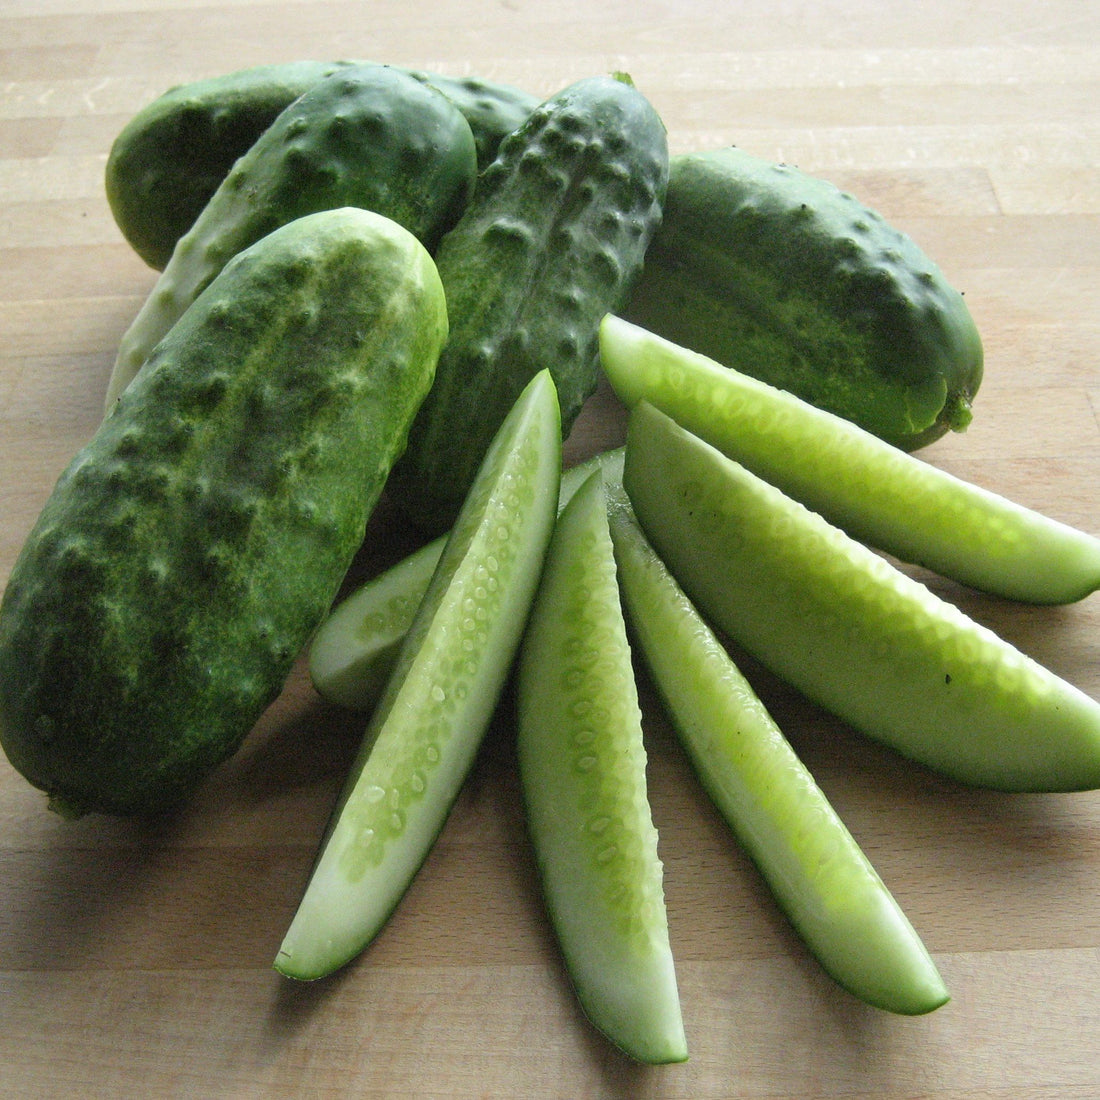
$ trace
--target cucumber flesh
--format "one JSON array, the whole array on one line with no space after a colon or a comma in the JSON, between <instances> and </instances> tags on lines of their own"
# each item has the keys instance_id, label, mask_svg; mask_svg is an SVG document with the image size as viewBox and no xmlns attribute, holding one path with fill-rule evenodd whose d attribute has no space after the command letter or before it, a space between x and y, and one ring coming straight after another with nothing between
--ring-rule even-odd
<instances>
[{"instance_id":1,"label":"cucumber flesh","mask_svg":"<svg viewBox=\"0 0 1100 1100\"><path fill-rule=\"evenodd\" d=\"M630 412L623 481L638 518L658 554L707 619L796 689L862 732L961 782L1006 790L1062 791L1100 788L1100 705L860 543L724 455L643 401Z\"/></svg>"},{"instance_id":2,"label":"cucumber flesh","mask_svg":"<svg viewBox=\"0 0 1100 1100\"><path fill-rule=\"evenodd\" d=\"M636 1060L651 1064L684 1061L687 1053L663 894L662 871L646 790L645 755L635 681L619 597L601 473L593 473L560 514L520 655L517 677L519 769L529 831L551 920L579 1001L589 1019L613 1043Z\"/></svg>"},{"instance_id":3,"label":"cucumber flesh","mask_svg":"<svg viewBox=\"0 0 1100 1100\"><path fill-rule=\"evenodd\" d=\"M617 395L630 407L645 400L715 447L862 542L972 587L1003 597L1039 604L1070 603L1100 588L1100 539L962 480L886 442L851 422L610 314L600 324L600 362Z\"/></svg>"},{"instance_id":4,"label":"cucumber flesh","mask_svg":"<svg viewBox=\"0 0 1100 1100\"><path fill-rule=\"evenodd\" d=\"M734 662L649 543L622 489L609 491L609 520L623 598L631 627L678 736L705 789L763 875L782 909L823 967L841 986L867 1003L892 1012L912 1015L930 1012L948 1001L948 992L929 953L898 904Z\"/></svg>"},{"instance_id":5,"label":"cucumber flesh","mask_svg":"<svg viewBox=\"0 0 1100 1100\"><path fill-rule=\"evenodd\" d=\"M413 622L338 802L305 893L274 962L275 969L290 978L321 978L353 959L372 941L402 897L433 844L470 769L518 647L554 523L561 470L561 427L556 391L548 371L534 376L504 421L484 459Z\"/></svg>"}]
</instances>

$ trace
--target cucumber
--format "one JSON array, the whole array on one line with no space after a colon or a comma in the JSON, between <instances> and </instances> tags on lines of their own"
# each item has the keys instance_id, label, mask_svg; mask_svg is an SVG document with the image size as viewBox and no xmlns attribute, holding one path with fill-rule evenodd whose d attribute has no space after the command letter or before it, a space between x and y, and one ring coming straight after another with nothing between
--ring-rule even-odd
<instances>
[{"instance_id":1,"label":"cucumber","mask_svg":"<svg viewBox=\"0 0 1100 1100\"><path fill-rule=\"evenodd\" d=\"M948 992L930 955L900 907L737 666L649 543L621 487L609 495L609 524L628 621L678 735L705 789L767 882L781 908L826 971L847 991L877 1008L908 1015L928 1013L948 1001Z\"/></svg>"},{"instance_id":2,"label":"cucumber","mask_svg":"<svg viewBox=\"0 0 1100 1100\"><path fill-rule=\"evenodd\" d=\"M667 174L667 144L663 125L650 103L625 78L595 77L575 83L543 103L520 128L502 142L497 159L483 173L467 211L441 243L436 259L447 294L452 330L437 371L436 382L413 426L408 448L392 477L395 499L411 521L431 536L450 525L492 434L524 385L540 369L550 369L557 386L565 433L598 381L597 334L599 319L624 301L660 215Z\"/></svg>"},{"instance_id":3,"label":"cucumber","mask_svg":"<svg viewBox=\"0 0 1100 1100\"><path fill-rule=\"evenodd\" d=\"M903 449L913 450L968 424L984 366L980 336L963 298L913 240L829 182L731 147L673 157L663 222L647 254L645 269L621 315L656 333L843 416Z\"/></svg>"},{"instance_id":4,"label":"cucumber","mask_svg":"<svg viewBox=\"0 0 1100 1100\"><path fill-rule=\"evenodd\" d=\"M1100 704L1031 659L857 541L693 435L644 401L630 412L623 481L639 520L655 549L705 617L793 687L858 730L959 782L1009 791L1070 791L1100 787Z\"/></svg>"},{"instance_id":5,"label":"cucumber","mask_svg":"<svg viewBox=\"0 0 1100 1100\"><path fill-rule=\"evenodd\" d=\"M147 300L122 339L107 390L108 410L170 327L231 257L280 225L319 210L348 206L366 207L393 220L417 236L430 252L443 232L459 218L472 192L476 176L476 157L470 126L447 98L403 71L373 64L344 68L318 82L282 112L233 168L177 246Z\"/></svg>"},{"instance_id":6,"label":"cucumber","mask_svg":"<svg viewBox=\"0 0 1100 1100\"><path fill-rule=\"evenodd\" d=\"M12 764L63 812L157 813L181 802L236 747L281 688L299 652L325 615L364 536L365 524L430 380L446 331L445 297L429 254L411 233L375 213L345 208L306 217L272 233L232 261L171 330L149 364L60 477L15 563L0 608L0 740Z\"/></svg>"},{"instance_id":7,"label":"cucumber","mask_svg":"<svg viewBox=\"0 0 1100 1100\"><path fill-rule=\"evenodd\" d=\"M441 556L382 697L369 722L360 751L339 798L306 890L275 959L274 968L288 977L304 980L321 978L349 962L372 941L402 897L437 836L473 762L513 660L536 587L553 526L561 471L560 415L550 373L541 371L526 387L496 435Z\"/></svg>"},{"instance_id":8,"label":"cucumber","mask_svg":"<svg viewBox=\"0 0 1100 1100\"><path fill-rule=\"evenodd\" d=\"M404 636L413 620L446 542L443 534L370 579L341 601L317 631L310 648L309 669L314 687L325 700L353 710L370 710L376 705ZM563 472L559 497L560 509L598 465L606 462L621 469L622 449L599 455Z\"/></svg>"},{"instance_id":9,"label":"cucumber","mask_svg":"<svg viewBox=\"0 0 1100 1100\"><path fill-rule=\"evenodd\" d=\"M908 563L920 565L972 587L1002 597L1039 604L1060 604L1080 600L1100 587L1100 540L953 476L889 444L851 422L611 315L601 323L601 364L617 395L628 407L645 400L730 457L855 537Z\"/></svg>"},{"instance_id":10,"label":"cucumber","mask_svg":"<svg viewBox=\"0 0 1100 1100\"><path fill-rule=\"evenodd\" d=\"M619 596L602 476L597 470L560 513L517 669L517 751L526 818L549 914L580 1004L591 1021L609 1040L636 1060L648 1063L682 1062L688 1057L663 894L662 869L646 789L646 758L633 668Z\"/></svg>"},{"instance_id":11,"label":"cucumber","mask_svg":"<svg viewBox=\"0 0 1100 1100\"><path fill-rule=\"evenodd\" d=\"M110 149L105 172L105 189L113 216L124 237L147 264L159 271L167 264L179 239L183 237L238 160L293 101L336 70L366 63L362 61L321 62L308 60L253 67L175 86L139 110L116 137ZM491 161L502 138L520 125L540 99L514 87L474 78L459 78L411 69L409 75L442 91L465 116L473 131L480 169Z\"/></svg>"}]
</instances>

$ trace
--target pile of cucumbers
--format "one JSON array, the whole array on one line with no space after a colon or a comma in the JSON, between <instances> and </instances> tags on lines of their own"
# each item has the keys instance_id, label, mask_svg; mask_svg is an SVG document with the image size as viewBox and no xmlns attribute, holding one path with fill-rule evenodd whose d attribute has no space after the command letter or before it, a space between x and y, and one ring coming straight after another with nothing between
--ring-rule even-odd
<instances>
[{"instance_id":1,"label":"pile of cucumbers","mask_svg":"<svg viewBox=\"0 0 1100 1100\"><path fill-rule=\"evenodd\" d=\"M113 143L105 187L119 229L159 278L120 344L99 429L62 474L15 564L0 606L0 741L11 763L63 813L153 814L179 806L238 747L309 646L312 681L327 700L369 713L367 732L275 966L292 978L316 978L350 961L377 934L425 857L463 783L508 675L516 674L518 747L528 824L551 916L584 1009L613 1042L643 1062L686 1059L628 639L636 640L700 777L815 954L845 988L890 1012L923 1013L944 1004L948 993L922 943L733 664L709 623L857 728L957 780L1017 791L1100 787L1100 707L947 606L863 544L1014 599L1068 603L1100 586L1100 542L934 471L910 452L969 422L983 370L981 340L961 295L911 239L832 184L731 148L671 157L660 115L625 74L591 76L543 99L507 86L360 61L271 65L174 88L139 112ZM422 537L423 550L333 607L383 491ZM631 413L627 446L562 474L561 446L603 372Z\"/></svg>"}]
</instances>

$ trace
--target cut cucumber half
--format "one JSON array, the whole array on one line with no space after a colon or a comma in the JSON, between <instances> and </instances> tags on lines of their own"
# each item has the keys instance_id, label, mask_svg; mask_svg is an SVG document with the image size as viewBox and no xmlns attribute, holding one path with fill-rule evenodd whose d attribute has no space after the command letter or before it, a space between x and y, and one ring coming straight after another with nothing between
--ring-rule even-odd
<instances>
[{"instance_id":1,"label":"cut cucumber half","mask_svg":"<svg viewBox=\"0 0 1100 1100\"><path fill-rule=\"evenodd\" d=\"M549 915L579 1001L591 1022L625 1053L647 1064L685 1061L687 1051L664 902L662 870L647 794L640 710L618 590L601 473L595 472L560 514L520 655L517 677L519 770L529 830Z\"/></svg>"},{"instance_id":2,"label":"cut cucumber half","mask_svg":"<svg viewBox=\"0 0 1100 1100\"><path fill-rule=\"evenodd\" d=\"M347 963L371 942L398 903L431 848L468 773L514 659L538 581L555 517L561 470L561 417L552 377L543 370L528 384L495 437L447 542L338 801L305 893L274 962L275 969L294 979L318 979Z\"/></svg>"},{"instance_id":3,"label":"cut cucumber half","mask_svg":"<svg viewBox=\"0 0 1100 1100\"><path fill-rule=\"evenodd\" d=\"M974 588L1004 597L1039 604L1062 604L1082 599L1100 586L1100 539L1026 508L954 476L882 440L845 419L673 343L610 314L600 324L601 365L617 395L630 408L643 399L710 444L861 541Z\"/></svg>"},{"instance_id":4,"label":"cut cucumber half","mask_svg":"<svg viewBox=\"0 0 1100 1100\"><path fill-rule=\"evenodd\" d=\"M609 521L623 598L631 628L676 732L702 784L768 884L779 905L827 973L852 994L871 1005L900 1014L915 1015L930 1012L948 1001L948 992L929 953L902 910L743 675L647 540L623 491L609 488Z\"/></svg>"},{"instance_id":5,"label":"cut cucumber half","mask_svg":"<svg viewBox=\"0 0 1100 1100\"><path fill-rule=\"evenodd\" d=\"M318 630L310 648L309 669L314 688L325 700L350 709L368 711L375 705L392 667L400 646L426 590L447 538L444 534L364 583L338 604ZM596 467L616 470L615 477L621 480L623 448L597 455L563 472L560 482L559 510Z\"/></svg>"},{"instance_id":6,"label":"cut cucumber half","mask_svg":"<svg viewBox=\"0 0 1100 1100\"><path fill-rule=\"evenodd\" d=\"M643 401L629 415L623 483L648 539L704 616L780 677L858 730L961 782L1007 790L1052 791L1100 787L1100 705L943 600L883 558L712 447Z\"/></svg>"}]
</instances>

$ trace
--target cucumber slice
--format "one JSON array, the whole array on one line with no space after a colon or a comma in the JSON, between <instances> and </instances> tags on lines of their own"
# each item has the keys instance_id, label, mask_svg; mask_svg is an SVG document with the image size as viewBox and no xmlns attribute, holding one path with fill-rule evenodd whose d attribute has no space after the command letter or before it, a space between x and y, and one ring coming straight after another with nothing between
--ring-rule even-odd
<instances>
[{"instance_id":1,"label":"cucumber slice","mask_svg":"<svg viewBox=\"0 0 1100 1100\"><path fill-rule=\"evenodd\" d=\"M471 766L513 660L532 601L555 518L561 468L561 426L556 391L549 373L543 370L526 387L499 430L482 463L403 646L331 820L308 886L275 960L275 969L294 979L318 979L348 962L371 942L405 892L439 832Z\"/></svg>"},{"instance_id":2,"label":"cucumber slice","mask_svg":"<svg viewBox=\"0 0 1100 1100\"><path fill-rule=\"evenodd\" d=\"M623 482L639 519L655 549L707 619L804 694L866 734L962 782L1007 790L1053 791L1100 787L1100 706L875 553L687 431L644 401L630 411Z\"/></svg>"},{"instance_id":3,"label":"cucumber slice","mask_svg":"<svg viewBox=\"0 0 1100 1100\"><path fill-rule=\"evenodd\" d=\"M377 703L405 634L411 624L447 538L442 535L363 584L337 606L317 631L309 653L309 670L314 687L324 699L350 709L368 711ZM617 467L619 480L624 451L620 448L597 455L563 472L559 496L559 510L597 466L609 463Z\"/></svg>"},{"instance_id":4,"label":"cucumber slice","mask_svg":"<svg viewBox=\"0 0 1100 1100\"><path fill-rule=\"evenodd\" d=\"M828 973L844 988L870 1005L910 1016L930 1012L949 1000L945 984L923 943L871 864L749 684L647 540L624 493L609 489L609 520L623 599L633 631L677 734L701 782L766 881L789 920Z\"/></svg>"},{"instance_id":5,"label":"cucumber slice","mask_svg":"<svg viewBox=\"0 0 1100 1100\"><path fill-rule=\"evenodd\" d=\"M664 902L661 865L647 796L641 718L619 597L601 473L593 473L560 514L519 658L517 680L519 769L529 829L549 914L580 1004L593 1024L624 1052L645 1063L683 1062L687 1053Z\"/></svg>"},{"instance_id":6,"label":"cucumber slice","mask_svg":"<svg viewBox=\"0 0 1100 1100\"><path fill-rule=\"evenodd\" d=\"M963 480L887 443L849 421L677 345L610 314L600 327L600 361L617 395L630 407L645 399L687 429L861 541L974 588L1008 598L1039 604L1060 604L1080 600L1100 587L1100 540Z\"/></svg>"}]
</instances>

